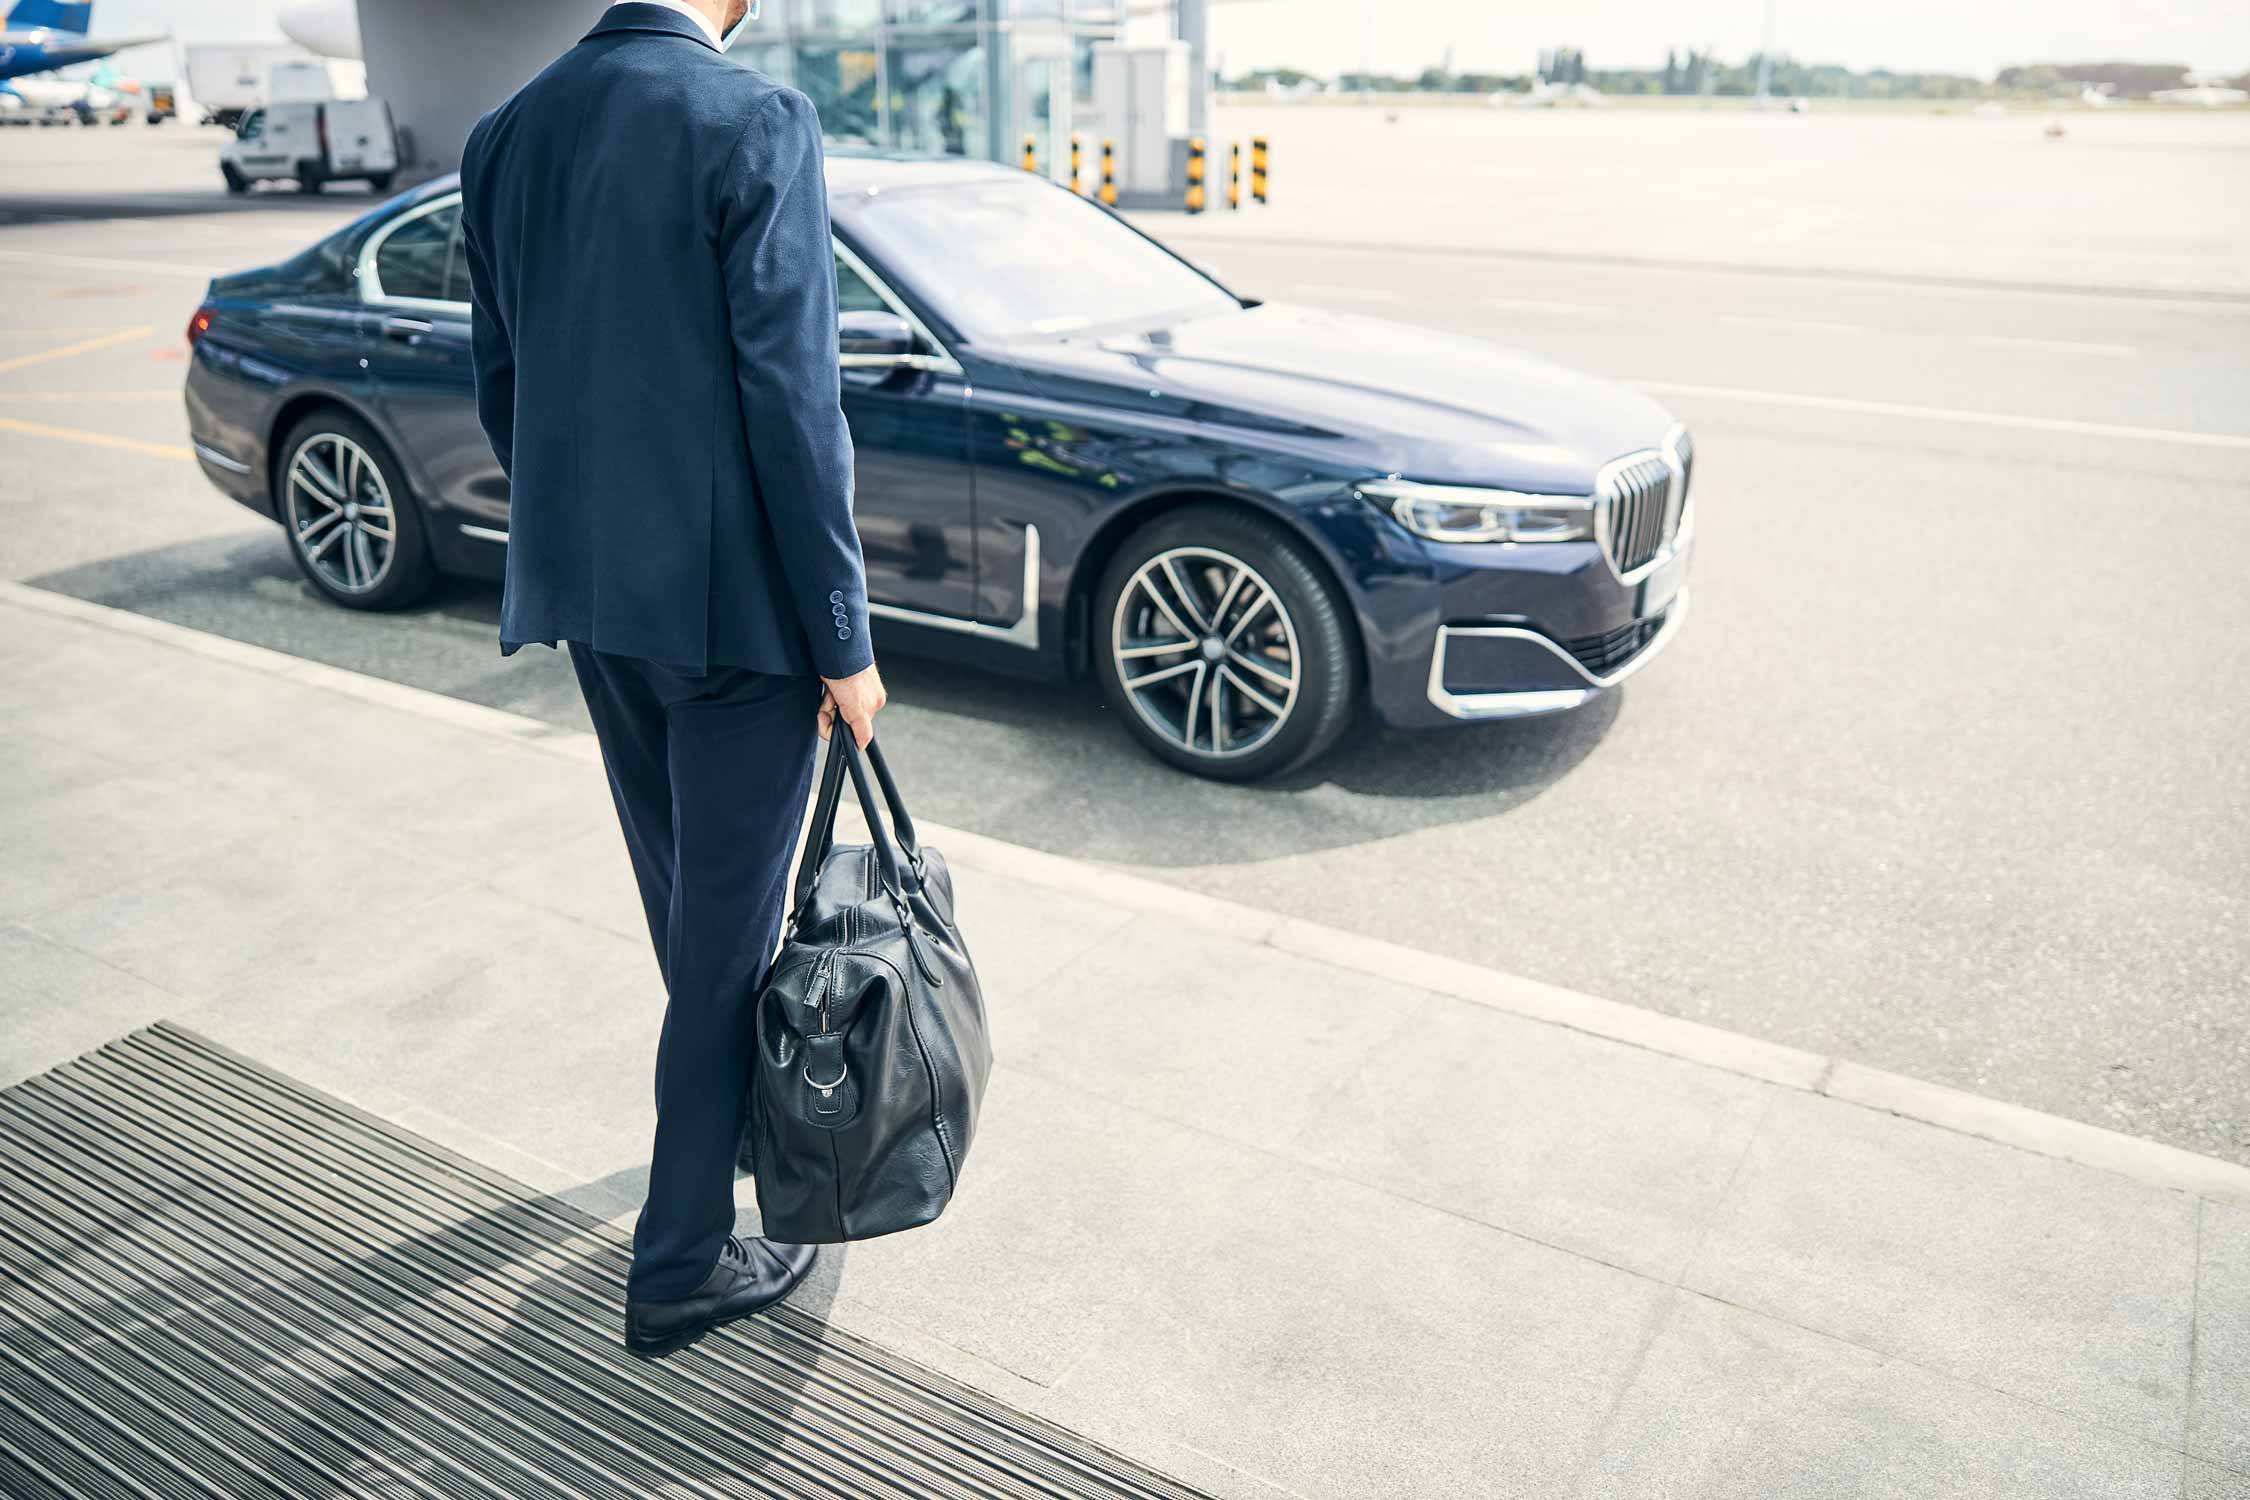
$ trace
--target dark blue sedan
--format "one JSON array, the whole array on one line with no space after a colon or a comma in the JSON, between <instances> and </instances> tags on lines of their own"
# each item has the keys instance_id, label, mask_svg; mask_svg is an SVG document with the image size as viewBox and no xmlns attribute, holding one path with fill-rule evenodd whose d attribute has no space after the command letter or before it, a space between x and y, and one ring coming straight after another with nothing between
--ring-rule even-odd
<instances>
[{"instance_id":1,"label":"dark blue sedan","mask_svg":"<svg viewBox=\"0 0 2250 1500\"><path fill-rule=\"evenodd\" d=\"M1318 756L1365 706L1394 726L1423 726L1551 713L1581 705L1649 663L1685 619L1693 459L1687 432L1643 394L1514 352L1442 332L1239 297L1104 209L1034 177L983 163L834 155L829 162L847 413L858 455L856 508L881 646L1051 681L1095 673L1121 719L1155 754L1201 775L1250 780ZM440 180L395 199L283 264L215 279L194 323L186 400L195 453L216 486L280 523L307 578L337 604L378 610L410 603L437 574L501 575L509 493L475 415L456 184Z\"/></svg>"}]
</instances>

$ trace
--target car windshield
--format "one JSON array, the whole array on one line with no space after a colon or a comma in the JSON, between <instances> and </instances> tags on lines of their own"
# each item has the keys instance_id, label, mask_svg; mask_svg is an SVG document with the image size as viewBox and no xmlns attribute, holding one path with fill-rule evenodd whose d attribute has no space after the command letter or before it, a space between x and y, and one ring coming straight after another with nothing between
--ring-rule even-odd
<instances>
[{"instance_id":1,"label":"car windshield","mask_svg":"<svg viewBox=\"0 0 2250 1500\"><path fill-rule=\"evenodd\" d=\"M892 189L847 200L847 225L884 262L926 297L971 342L1062 336L1085 329L1160 323L1239 307L1239 303L1214 282L1083 199L1037 180L998 178L973 185Z\"/></svg>"}]
</instances>

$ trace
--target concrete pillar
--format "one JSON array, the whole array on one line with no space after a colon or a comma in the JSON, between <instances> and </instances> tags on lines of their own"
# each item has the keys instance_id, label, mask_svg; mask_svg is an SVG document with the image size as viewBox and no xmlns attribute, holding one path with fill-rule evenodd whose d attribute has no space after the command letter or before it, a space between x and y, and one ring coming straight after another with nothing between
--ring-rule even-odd
<instances>
[{"instance_id":1,"label":"concrete pillar","mask_svg":"<svg viewBox=\"0 0 2250 1500\"><path fill-rule=\"evenodd\" d=\"M403 0L358 0L369 94L386 99L413 155L402 163L402 178L417 179L457 170L466 138L475 121L575 43L607 7L604 0Z\"/></svg>"},{"instance_id":2,"label":"concrete pillar","mask_svg":"<svg viewBox=\"0 0 2250 1500\"><path fill-rule=\"evenodd\" d=\"M1187 133L1191 136L1207 135L1209 131L1208 111L1210 87L1210 65L1208 44L1209 0L1176 0L1178 39L1187 43L1189 78Z\"/></svg>"}]
</instances>

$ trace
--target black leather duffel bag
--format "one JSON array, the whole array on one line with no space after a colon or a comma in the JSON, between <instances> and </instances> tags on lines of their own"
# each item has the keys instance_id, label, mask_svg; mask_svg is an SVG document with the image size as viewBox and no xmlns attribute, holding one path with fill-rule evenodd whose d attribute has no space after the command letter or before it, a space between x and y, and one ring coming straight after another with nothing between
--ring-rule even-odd
<instances>
[{"instance_id":1,"label":"black leather duffel bag","mask_svg":"<svg viewBox=\"0 0 2250 1500\"><path fill-rule=\"evenodd\" d=\"M920 844L880 751L872 743L864 755L840 722L831 735L781 948L758 995L748 1147L765 1236L790 1243L827 1243L863 1239L929 1223L955 1193L992 1061L978 980L954 919L953 883L941 854ZM849 775L874 840L870 845L836 845L834 825L845 774ZM869 789L868 762L881 784L889 828Z\"/></svg>"}]
</instances>

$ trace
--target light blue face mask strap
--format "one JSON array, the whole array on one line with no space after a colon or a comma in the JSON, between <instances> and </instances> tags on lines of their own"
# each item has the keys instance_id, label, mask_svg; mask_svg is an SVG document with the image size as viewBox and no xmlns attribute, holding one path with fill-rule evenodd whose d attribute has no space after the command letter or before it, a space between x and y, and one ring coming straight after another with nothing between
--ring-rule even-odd
<instances>
[{"instance_id":1,"label":"light blue face mask strap","mask_svg":"<svg viewBox=\"0 0 2250 1500\"><path fill-rule=\"evenodd\" d=\"M745 16L721 38L721 51L730 51L748 24L758 19L762 0L750 0Z\"/></svg>"}]
</instances>

